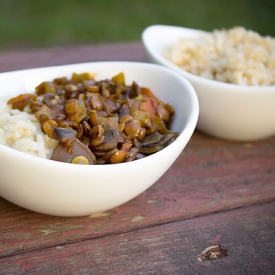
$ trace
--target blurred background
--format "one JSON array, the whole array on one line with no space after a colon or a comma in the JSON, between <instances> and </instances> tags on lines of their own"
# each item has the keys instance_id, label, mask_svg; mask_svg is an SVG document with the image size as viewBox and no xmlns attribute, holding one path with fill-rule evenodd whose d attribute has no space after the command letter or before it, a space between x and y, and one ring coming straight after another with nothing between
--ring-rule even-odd
<instances>
[{"instance_id":1,"label":"blurred background","mask_svg":"<svg viewBox=\"0 0 275 275\"><path fill-rule=\"evenodd\" d=\"M140 40L143 29L152 24L162 24L175 25L211 31L214 29L229 28L236 26L241 26L258 32L262 35L275 36L275 0L269 0L112 0L0 0L0 51L15 49L38 48L53 46L84 44L108 42L135 41Z\"/></svg>"}]
</instances>

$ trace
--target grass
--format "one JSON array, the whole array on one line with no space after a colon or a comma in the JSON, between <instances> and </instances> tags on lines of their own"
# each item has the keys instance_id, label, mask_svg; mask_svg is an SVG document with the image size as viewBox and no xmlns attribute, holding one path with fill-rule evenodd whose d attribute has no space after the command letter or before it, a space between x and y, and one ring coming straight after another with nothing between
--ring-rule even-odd
<instances>
[{"instance_id":1,"label":"grass","mask_svg":"<svg viewBox=\"0 0 275 275\"><path fill-rule=\"evenodd\" d=\"M238 25L254 30L263 35L275 36L275 1L271 0L149 0L43 0L0 0L0 50L6 50L14 48L36 48L49 46L68 45L83 43L91 43L133 41L140 40L141 33L146 26L154 24L161 24L176 25L207 30L232 27Z\"/></svg>"}]
</instances>

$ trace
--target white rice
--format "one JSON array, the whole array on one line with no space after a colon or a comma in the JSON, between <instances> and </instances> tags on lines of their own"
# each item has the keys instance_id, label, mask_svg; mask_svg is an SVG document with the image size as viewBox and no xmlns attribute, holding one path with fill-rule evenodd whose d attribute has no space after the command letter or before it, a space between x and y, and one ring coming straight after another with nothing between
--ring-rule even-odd
<instances>
[{"instance_id":1,"label":"white rice","mask_svg":"<svg viewBox=\"0 0 275 275\"><path fill-rule=\"evenodd\" d=\"M264 37L253 31L240 27L236 27L228 30L215 30L211 33L200 31L198 37L192 38L181 38L176 45L167 49L163 54L166 58L183 69L193 74L223 82L252 86L275 85L275 38L268 36Z\"/></svg>"},{"instance_id":2,"label":"white rice","mask_svg":"<svg viewBox=\"0 0 275 275\"><path fill-rule=\"evenodd\" d=\"M2 144L23 152L43 158L50 158L54 149L57 145L57 141L49 138L48 136L44 134L39 123L33 114L31 114L26 111L13 110L6 104L7 100L0 99L0 144Z\"/></svg>"}]
</instances>

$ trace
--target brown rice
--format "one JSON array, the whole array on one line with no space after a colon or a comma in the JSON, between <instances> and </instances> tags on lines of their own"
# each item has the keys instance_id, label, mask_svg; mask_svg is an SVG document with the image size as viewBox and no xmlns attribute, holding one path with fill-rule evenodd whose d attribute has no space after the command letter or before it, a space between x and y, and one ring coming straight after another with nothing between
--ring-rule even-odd
<instances>
[{"instance_id":1,"label":"brown rice","mask_svg":"<svg viewBox=\"0 0 275 275\"><path fill-rule=\"evenodd\" d=\"M255 86L270 85L275 85L275 38L268 36L264 37L253 31L247 30L243 27L236 27L228 30L215 30L211 33L199 31L199 35L195 38L181 38L176 45L166 49L164 56L169 60L183 69L193 74L201 76L206 78L234 84Z\"/></svg>"}]
</instances>

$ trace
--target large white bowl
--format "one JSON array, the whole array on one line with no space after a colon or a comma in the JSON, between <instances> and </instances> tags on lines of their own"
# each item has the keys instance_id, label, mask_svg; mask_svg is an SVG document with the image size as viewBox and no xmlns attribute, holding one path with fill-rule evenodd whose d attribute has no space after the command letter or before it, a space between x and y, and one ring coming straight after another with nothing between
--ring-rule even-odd
<instances>
[{"instance_id":1,"label":"large white bowl","mask_svg":"<svg viewBox=\"0 0 275 275\"><path fill-rule=\"evenodd\" d=\"M250 141L257 140L269 137L275 134L275 86L269 86L255 87L224 83L194 75L185 71L163 57L162 52L167 47L176 45L180 37L189 38L198 36L198 30L174 26L158 25L153 25L146 28L142 34L142 39L149 61L170 68L184 76L194 87L198 97L200 108L200 112L197 127L197 129L205 133L218 138L240 141Z\"/></svg>"},{"instance_id":2,"label":"large white bowl","mask_svg":"<svg viewBox=\"0 0 275 275\"><path fill-rule=\"evenodd\" d=\"M196 126L199 110L197 96L191 84L182 76L164 67L152 64L128 62L99 62L25 70L5 73L0 74L1 92L11 97L20 93L33 92L36 85L45 80L51 80L57 77L65 76L70 77L73 72L98 72L98 79L110 78L120 72L124 72L127 84L131 84L135 80L139 85L149 87L162 101L173 105L176 113L173 121L172 129L180 133L177 139L170 145L158 153L139 160L127 163L103 165L78 165L58 162L40 158L23 153L0 144L0 196L14 203L27 209L46 214L61 216L80 216L108 210L127 202L147 189L161 177L173 163L187 144Z\"/></svg>"}]
</instances>

